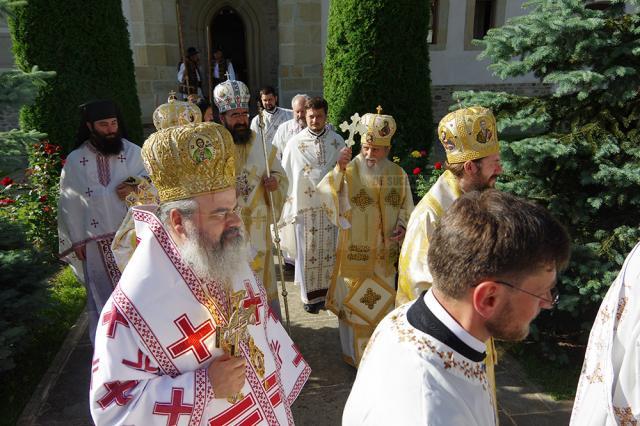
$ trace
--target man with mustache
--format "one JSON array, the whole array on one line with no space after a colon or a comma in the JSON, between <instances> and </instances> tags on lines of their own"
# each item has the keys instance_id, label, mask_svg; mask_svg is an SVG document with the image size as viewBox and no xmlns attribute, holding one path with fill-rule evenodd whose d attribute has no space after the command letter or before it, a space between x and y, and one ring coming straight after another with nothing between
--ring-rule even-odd
<instances>
[{"instance_id":1,"label":"man with mustache","mask_svg":"<svg viewBox=\"0 0 640 426\"><path fill-rule=\"evenodd\" d=\"M266 289L269 303L274 313L281 317L272 248L271 225L275 222L271 212L269 192L273 195L274 207L277 221L283 206L288 186L288 179L276 158L276 151L269 140L265 139L266 150L271 176L267 178L266 169L265 152L261 138L249 126L249 109L250 91L242 81L228 80L214 87L214 99L220 113L221 122L232 135L235 149L235 165L237 184L238 202L244 224L255 255L251 263L252 268Z\"/></svg>"},{"instance_id":2,"label":"man with mustache","mask_svg":"<svg viewBox=\"0 0 640 426\"><path fill-rule=\"evenodd\" d=\"M265 140L273 144L273 138L279 126L293 117L292 110L282 108L278 106L278 97L274 88L270 86L266 86L260 89L259 95L260 97L259 102L263 112L262 116L264 124L264 130L259 127L259 116L257 115L252 118L250 127L261 139L263 131Z\"/></svg>"},{"instance_id":3,"label":"man with mustache","mask_svg":"<svg viewBox=\"0 0 640 426\"><path fill-rule=\"evenodd\" d=\"M396 307L418 298L421 293L429 288L433 282L428 263L429 242L438 220L463 193L474 191L480 191L494 187L498 176L502 172L497 135L495 118L491 110L477 106L457 110L448 114L440 121L437 132L445 149L447 157L447 169L418 204L410 217L406 233L412 237L405 239L400 253L399 264L398 288L396 298ZM489 382L495 391L495 382L494 365L497 361L492 340L487 345L487 366ZM483 143L476 140L476 135L483 128L497 136ZM456 146L451 149L451 142Z\"/></svg>"},{"instance_id":4,"label":"man with mustache","mask_svg":"<svg viewBox=\"0 0 640 426\"><path fill-rule=\"evenodd\" d=\"M290 424L291 406L309 375L310 369L269 307L264 289L252 271L237 200L232 137L223 126L213 123L194 123L161 129L147 139L142 151L145 166L158 192L160 204L140 206L133 209L138 245L117 286L102 312L96 336L90 392L90 408L95 425L131 424L164 426L168 424L216 425L236 423L241 418L253 424ZM210 155L192 155L198 149L205 149Z\"/></svg>"},{"instance_id":5,"label":"man with mustache","mask_svg":"<svg viewBox=\"0 0 640 426\"><path fill-rule=\"evenodd\" d=\"M336 264L327 296L326 307L338 316L343 358L348 364L357 367L367 342L381 318L394 308L396 264L409 217L414 207L411 191L407 175L402 168L388 159L392 137L396 130L396 123L391 115L382 115L380 107L378 114L365 114L360 121L362 129L361 152L351 161L351 148L342 149L335 168L327 174L318 186L318 191L324 195L331 210L330 219L340 229L336 254Z\"/></svg>"},{"instance_id":6,"label":"man with mustache","mask_svg":"<svg viewBox=\"0 0 640 426\"><path fill-rule=\"evenodd\" d=\"M120 273L110 247L115 233L127 212L126 196L135 190L146 174L143 166L139 147L125 139L124 123L114 103L109 100L98 100L81 105L81 120L78 132L76 149L70 153L61 174L58 213L59 254L62 259L70 263L78 279L85 284L87 291L87 307L90 323L90 336L93 341L98 315L119 279Z\"/></svg>"}]
</instances>

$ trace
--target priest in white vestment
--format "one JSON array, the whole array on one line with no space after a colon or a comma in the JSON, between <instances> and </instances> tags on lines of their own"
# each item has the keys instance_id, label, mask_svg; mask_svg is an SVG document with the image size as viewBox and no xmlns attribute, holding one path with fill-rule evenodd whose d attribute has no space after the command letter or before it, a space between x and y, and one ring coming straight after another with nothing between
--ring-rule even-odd
<instances>
[{"instance_id":1,"label":"priest in white vestment","mask_svg":"<svg viewBox=\"0 0 640 426\"><path fill-rule=\"evenodd\" d=\"M273 87L266 86L261 89L259 93L262 110L262 115L263 127L260 126L260 115L257 115L252 118L250 127L252 131L256 133L259 142L264 135L265 141L272 145L274 136L279 126L285 122L293 118L293 114L292 110L282 108L278 106L278 97Z\"/></svg>"},{"instance_id":2,"label":"priest in white vestment","mask_svg":"<svg viewBox=\"0 0 640 426\"><path fill-rule=\"evenodd\" d=\"M257 133L249 128L248 112L250 93L246 85L242 81L228 80L214 88L214 100L219 110L222 123L232 134L235 150L235 160L238 200L244 225L251 243L254 256L251 264L252 268L265 288L272 310L281 318L273 252L272 247L271 225L275 224L281 213L288 187L288 179L276 157L277 150L272 147L270 140L265 138L264 143ZM270 203L272 198L274 204L275 222ZM271 176L267 177L266 165L268 161Z\"/></svg>"},{"instance_id":3,"label":"priest in white vestment","mask_svg":"<svg viewBox=\"0 0 640 426\"><path fill-rule=\"evenodd\" d=\"M428 253L433 282L432 287L412 302L395 309L383 319L372 336L362 358L355 382L343 412L343 425L497 425L497 416L485 364L485 342L491 337L509 341L522 340L528 335L530 323L542 309L551 309L557 302L556 275L568 263L570 244L567 232L545 209L511 195L494 190L474 191L461 196L443 216L433 232Z\"/></svg>"},{"instance_id":4,"label":"priest in white vestment","mask_svg":"<svg viewBox=\"0 0 640 426\"><path fill-rule=\"evenodd\" d=\"M394 308L396 267L400 246L405 235L406 226L414 206L408 178L402 167L388 160L392 137L397 129L393 116L380 114L380 107L378 114L366 114L359 120L362 127L361 152L351 161L351 148L343 148L336 167L326 175L318 186L318 190L332 207L331 221L340 229L336 254L336 263L326 301L326 307L338 316L343 359L350 365L357 367L370 336L381 319Z\"/></svg>"},{"instance_id":5,"label":"priest in white vestment","mask_svg":"<svg viewBox=\"0 0 640 426\"><path fill-rule=\"evenodd\" d=\"M326 173L334 167L341 149L345 147L344 139L326 126L328 107L327 101L319 96L309 100L305 105L306 128L289 140L283 152L283 168L291 180L279 225L281 227L291 224L295 225L296 246L295 275L294 282L301 287L300 292L305 311L316 314L323 307L335 261L335 250L337 242L337 229L327 217L332 207L316 194L316 188Z\"/></svg>"},{"instance_id":6,"label":"priest in white vestment","mask_svg":"<svg viewBox=\"0 0 640 426\"><path fill-rule=\"evenodd\" d=\"M265 292L250 268L236 194L234 147L231 136L223 126L210 122L159 130L146 141L142 151L144 162L159 195L161 205L136 207L133 214L139 243L117 286L102 312L97 331L90 390L90 408L95 425L238 425L293 425L291 406L309 376L310 369L268 305Z\"/></svg>"},{"instance_id":7,"label":"priest in white vestment","mask_svg":"<svg viewBox=\"0 0 640 426\"><path fill-rule=\"evenodd\" d=\"M640 423L640 260L640 242L630 253L616 279L607 292L596 317L591 331L574 403L570 424L575 426L604 425L635 425Z\"/></svg>"},{"instance_id":8,"label":"priest in white vestment","mask_svg":"<svg viewBox=\"0 0 640 426\"><path fill-rule=\"evenodd\" d=\"M140 148L124 138L124 124L113 101L104 100L87 103L81 107L82 116L78 134L78 147L70 153L61 174L58 216L59 256L71 265L75 274L87 289L87 309L89 317L90 336L93 341L98 316L121 276L110 247L113 238L127 212L126 197L133 192L146 174L140 154Z\"/></svg>"}]
</instances>

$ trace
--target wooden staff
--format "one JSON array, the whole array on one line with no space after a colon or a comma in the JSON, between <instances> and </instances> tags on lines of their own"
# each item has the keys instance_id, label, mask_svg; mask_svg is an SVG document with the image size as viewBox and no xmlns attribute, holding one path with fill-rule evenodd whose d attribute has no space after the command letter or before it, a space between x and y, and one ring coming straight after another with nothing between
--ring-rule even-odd
<instances>
[{"instance_id":1,"label":"wooden staff","mask_svg":"<svg viewBox=\"0 0 640 426\"><path fill-rule=\"evenodd\" d=\"M190 89L189 72L186 59L183 40L182 23L181 15L180 0L176 0L176 10L178 33L178 39L179 43L180 55L182 58L182 62L185 67L185 74L186 88L187 86L186 93L187 99L190 93Z\"/></svg>"},{"instance_id":2,"label":"wooden staff","mask_svg":"<svg viewBox=\"0 0 640 426\"><path fill-rule=\"evenodd\" d=\"M210 26L207 24L207 54L208 68L207 66L208 74L208 94L206 98L212 97L210 98L213 102L212 94L213 92L212 79L213 73L213 69L211 57L211 48L210 44L211 40Z\"/></svg>"},{"instance_id":3,"label":"wooden staff","mask_svg":"<svg viewBox=\"0 0 640 426\"><path fill-rule=\"evenodd\" d=\"M270 206L274 228L274 241L278 257L278 262L280 274L280 278L282 289L282 294L284 302L287 331L290 333L290 324L288 304L286 285L284 278L284 260L281 252L280 243L280 239L274 202L273 193L268 191ZM269 179L271 175L267 149L264 134L265 127L263 115L263 109L261 104L259 101L258 104L259 124L262 144L264 153L266 174Z\"/></svg>"}]
</instances>

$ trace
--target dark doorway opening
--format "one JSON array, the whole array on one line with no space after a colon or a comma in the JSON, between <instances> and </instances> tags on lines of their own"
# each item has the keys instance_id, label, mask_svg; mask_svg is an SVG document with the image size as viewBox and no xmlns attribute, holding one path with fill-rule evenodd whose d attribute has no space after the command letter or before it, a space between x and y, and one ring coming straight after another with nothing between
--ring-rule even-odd
<instances>
[{"instance_id":1,"label":"dark doorway opening","mask_svg":"<svg viewBox=\"0 0 640 426\"><path fill-rule=\"evenodd\" d=\"M213 50L220 48L223 52L225 58L231 61L235 74L237 80L240 80L249 85L247 80L248 72L247 67L245 29L243 21L236 11L230 7L225 7L218 11L211 22L210 28L211 36L211 46ZM213 52L211 52L211 57L213 62Z\"/></svg>"}]
</instances>

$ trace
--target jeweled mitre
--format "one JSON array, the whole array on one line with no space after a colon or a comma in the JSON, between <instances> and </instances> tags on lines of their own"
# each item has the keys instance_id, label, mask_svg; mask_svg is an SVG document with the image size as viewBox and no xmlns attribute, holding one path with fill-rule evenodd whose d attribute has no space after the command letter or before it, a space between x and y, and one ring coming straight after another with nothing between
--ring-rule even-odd
<instances>
[{"instance_id":1,"label":"jeweled mitre","mask_svg":"<svg viewBox=\"0 0 640 426\"><path fill-rule=\"evenodd\" d=\"M379 113L368 113L363 116L360 121L363 127L366 131L362 136L361 142L367 142L373 145L386 147L390 146L391 138L395 133L397 128L395 120L391 115L386 115L380 114L381 108L378 108Z\"/></svg>"},{"instance_id":2,"label":"jeweled mitre","mask_svg":"<svg viewBox=\"0 0 640 426\"><path fill-rule=\"evenodd\" d=\"M231 110L240 108L249 109L250 92L247 86L242 81L234 80L228 80L217 85L214 89L213 94L215 103L221 113Z\"/></svg>"},{"instance_id":3,"label":"jeweled mitre","mask_svg":"<svg viewBox=\"0 0 640 426\"><path fill-rule=\"evenodd\" d=\"M178 101L176 98L174 93L170 93L167 103L161 105L153 112L153 122L157 130L165 129L170 127L202 122L202 115L199 107L191 102Z\"/></svg>"},{"instance_id":4,"label":"jeweled mitre","mask_svg":"<svg viewBox=\"0 0 640 426\"><path fill-rule=\"evenodd\" d=\"M163 129L153 134L146 140L142 149L142 156L145 167L158 191L160 202L165 202L191 198L199 195L221 191L235 186L234 144L230 133L221 125L214 123L200 123Z\"/></svg>"},{"instance_id":5,"label":"jeweled mitre","mask_svg":"<svg viewBox=\"0 0 640 426\"><path fill-rule=\"evenodd\" d=\"M448 162L452 164L483 158L487 156L499 153L499 145L495 118L491 110L478 106L474 106L457 110L446 115L440 122L438 128L438 137L445 150Z\"/></svg>"}]
</instances>

